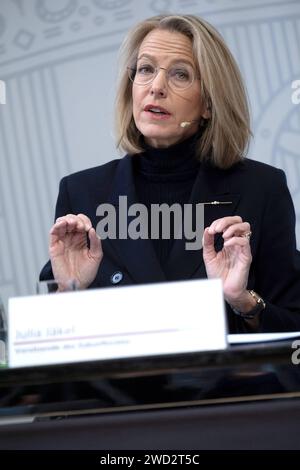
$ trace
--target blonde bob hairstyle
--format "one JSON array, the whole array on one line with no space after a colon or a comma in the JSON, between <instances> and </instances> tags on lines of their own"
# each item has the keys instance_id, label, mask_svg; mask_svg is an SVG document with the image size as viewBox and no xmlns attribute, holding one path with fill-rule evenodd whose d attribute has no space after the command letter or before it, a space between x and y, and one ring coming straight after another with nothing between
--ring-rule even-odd
<instances>
[{"instance_id":1,"label":"blonde bob hairstyle","mask_svg":"<svg viewBox=\"0 0 300 470\"><path fill-rule=\"evenodd\" d=\"M229 168L243 158L247 152L251 135L249 110L247 96L239 69L232 55L220 34L208 23L202 19L193 15L160 15L145 20L136 25L129 33L122 44L120 52L121 64L115 111L117 144L119 148L130 154L136 154L143 151L141 135L135 124L133 116L132 85L127 72L127 66L136 67L139 48L146 35L156 29L182 33L191 40L195 63L200 75L201 95L206 107L211 111L211 117L207 120L199 133L196 149L198 158L202 160L209 160L215 166L222 169Z\"/></svg>"}]
</instances>

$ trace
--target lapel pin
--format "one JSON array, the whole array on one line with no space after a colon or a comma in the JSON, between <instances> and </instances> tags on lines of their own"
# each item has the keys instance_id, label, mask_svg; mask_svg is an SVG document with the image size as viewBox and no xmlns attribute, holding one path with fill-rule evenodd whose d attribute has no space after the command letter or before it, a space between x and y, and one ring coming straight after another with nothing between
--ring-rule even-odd
<instances>
[{"instance_id":1,"label":"lapel pin","mask_svg":"<svg viewBox=\"0 0 300 470\"><path fill-rule=\"evenodd\" d=\"M225 205L232 204L232 202L230 201L213 201L209 202L205 202L202 204L207 205Z\"/></svg>"},{"instance_id":2,"label":"lapel pin","mask_svg":"<svg viewBox=\"0 0 300 470\"><path fill-rule=\"evenodd\" d=\"M121 271L118 271L113 274L112 275L110 279L112 284L117 284L121 282L123 278L123 275Z\"/></svg>"}]
</instances>

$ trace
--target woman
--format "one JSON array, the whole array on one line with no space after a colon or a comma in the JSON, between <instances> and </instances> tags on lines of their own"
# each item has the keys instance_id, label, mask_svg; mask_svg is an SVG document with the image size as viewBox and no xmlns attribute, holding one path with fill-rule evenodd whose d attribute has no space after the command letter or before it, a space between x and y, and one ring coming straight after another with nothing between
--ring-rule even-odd
<instances>
[{"instance_id":1,"label":"woman","mask_svg":"<svg viewBox=\"0 0 300 470\"><path fill-rule=\"evenodd\" d=\"M180 16L158 16L141 22L129 33L121 51L123 62L116 104L116 114L118 145L128 153L125 157L95 168L80 172L62 179L56 209L56 221L50 232L50 260L41 272L40 280L54 277L62 282L73 278L81 288L187 279L221 277L223 284L230 332L300 330L300 262L294 235L295 215L284 173L271 166L244 158L251 134L247 99L237 65L221 37L213 27L203 20L191 15ZM175 228L170 228L170 236L163 238L161 229L153 237L154 223L151 217L151 209L158 204L174 205L184 209L188 203L194 208L204 204L204 217L203 250L186 250L186 237L176 238ZM122 209L119 196L125 196L129 207L138 202L150 210L142 221L144 237L112 237L100 240L95 229L99 223L99 204L110 203L119 215Z\"/></svg>"}]
</instances>

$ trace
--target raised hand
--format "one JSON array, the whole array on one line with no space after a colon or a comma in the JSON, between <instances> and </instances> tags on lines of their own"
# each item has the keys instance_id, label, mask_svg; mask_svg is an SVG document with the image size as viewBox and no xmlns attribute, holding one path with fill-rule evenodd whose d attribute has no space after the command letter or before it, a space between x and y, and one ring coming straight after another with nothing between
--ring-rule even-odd
<instances>
[{"instance_id":1,"label":"raised hand","mask_svg":"<svg viewBox=\"0 0 300 470\"><path fill-rule=\"evenodd\" d=\"M210 226L205 229L203 237L203 256L206 268L208 278L221 278L223 282L223 290L225 299L233 306L239 308L244 302L246 309L251 308L251 299L247 289L248 276L252 258L249 240L251 232L249 222L244 222L240 216L232 216L215 220ZM214 238L217 233L222 233L224 244L221 251L216 252L214 246Z\"/></svg>"},{"instance_id":2,"label":"raised hand","mask_svg":"<svg viewBox=\"0 0 300 470\"><path fill-rule=\"evenodd\" d=\"M58 218L50 231L49 252L54 278L60 282L62 286L71 281L75 281L76 285L79 289L83 289L89 286L95 278L103 256L101 241L98 237L95 230L92 226L90 219L83 214L74 215L69 213L68 215ZM88 236L90 245L88 248L87 235Z\"/></svg>"}]
</instances>

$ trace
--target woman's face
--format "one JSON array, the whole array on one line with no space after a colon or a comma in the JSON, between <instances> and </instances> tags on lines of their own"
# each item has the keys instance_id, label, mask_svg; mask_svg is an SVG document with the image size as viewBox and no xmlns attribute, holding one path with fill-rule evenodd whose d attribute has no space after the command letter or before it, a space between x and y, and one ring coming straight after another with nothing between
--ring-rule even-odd
<instances>
[{"instance_id":1,"label":"woman's face","mask_svg":"<svg viewBox=\"0 0 300 470\"><path fill-rule=\"evenodd\" d=\"M200 83L196 66L193 58L192 43L186 36L180 33L161 30L154 30L145 37L139 49L137 67L138 71L135 80L142 81L157 67L169 70L169 83L166 70L159 69L158 73L150 84L138 84L134 81L132 90L133 104L133 114L136 126L144 136L147 143L154 147L167 147L187 138L196 132L202 117L208 118L209 114L201 100ZM188 82L188 74L192 68L195 76L193 83L188 88L182 89ZM191 122L186 127L182 127L181 122Z\"/></svg>"}]
</instances>

